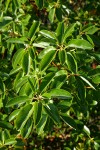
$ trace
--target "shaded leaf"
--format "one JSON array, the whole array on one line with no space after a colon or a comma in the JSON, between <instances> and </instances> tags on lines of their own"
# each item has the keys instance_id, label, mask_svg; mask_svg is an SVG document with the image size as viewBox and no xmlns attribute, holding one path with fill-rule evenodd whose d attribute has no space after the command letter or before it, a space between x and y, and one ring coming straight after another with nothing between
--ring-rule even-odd
<instances>
[{"instance_id":1,"label":"shaded leaf","mask_svg":"<svg viewBox=\"0 0 100 150\"><path fill-rule=\"evenodd\" d=\"M51 72L47 74L43 79L40 85L40 88L39 89L41 93L45 90L52 80L54 78L55 74L56 73Z\"/></svg>"},{"instance_id":2,"label":"shaded leaf","mask_svg":"<svg viewBox=\"0 0 100 150\"><path fill-rule=\"evenodd\" d=\"M6 121L0 121L0 126L1 128L12 129L13 127L14 126L10 123Z\"/></svg>"},{"instance_id":3,"label":"shaded leaf","mask_svg":"<svg viewBox=\"0 0 100 150\"><path fill-rule=\"evenodd\" d=\"M47 105L44 105L44 109L45 111L48 115L54 122L59 124L60 122L60 118L57 108L54 104L51 103Z\"/></svg>"},{"instance_id":4,"label":"shaded leaf","mask_svg":"<svg viewBox=\"0 0 100 150\"><path fill-rule=\"evenodd\" d=\"M34 123L36 126L39 122L41 118L42 108L42 103L40 102L34 102L34 112L33 116L34 120Z\"/></svg>"},{"instance_id":5,"label":"shaded leaf","mask_svg":"<svg viewBox=\"0 0 100 150\"><path fill-rule=\"evenodd\" d=\"M71 53L67 52L66 61L67 67L68 65L69 70L76 74L78 69L77 67L77 63L74 57Z\"/></svg>"},{"instance_id":6,"label":"shaded leaf","mask_svg":"<svg viewBox=\"0 0 100 150\"><path fill-rule=\"evenodd\" d=\"M83 101L85 100L86 94L86 89L82 81L76 76L75 76L77 84L78 94L79 98Z\"/></svg>"},{"instance_id":7,"label":"shaded leaf","mask_svg":"<svg viewBox=\"0 0 100 150\"><path fill-rule=\"evenodd\" d=\"M21 129L21 134L23 138L28 138L32 130L32 128L33 122L31 118L29 118L24 127L24 128Z\"/></svg>"},{"instance_id":8,"label":"shaded leaf","mask_svg":"<svg viewBox=\"0 0 100 150\"><path fill-rule=\"evenodd\" d=\"M77 129L77 125L73 118L70 117L66 115L65 117L65 115L61 115L61 118L66 124L75 129Z\"/></svg>"},{"instance_id":9,"label":"shaded leaf","mask_svg":"<svg viewBox=\"0 0 100 150\"><path fill-rule=\"evenodd\" d=\"M13 18L9 16L6 16L5 18L4 16L2 22L0 22L0 29L3 29L12 23L13 23Z\"/></svg>"},{"instance_id":10,"label":"shaded leaf","mask_svg":"<svg viewBox=\"0 0 100 150\"><path fill-rule=\"evenodd\" d=\"M23 57L22 61L22 65L23 71L26 73L24 74L28 74L30 69L30 59L29 54L30 53L26 52Z\"/></svg>"},{"instance_id":11,"label":"shaded leaf","mask_svg":"<svg viewBox=\"0 0 100 150\"><path fill-rule=\"evenodd\" d=\"M42 9L43 5L43 0L35 0L36 5L40 8L38 9Z\"/></svg>"},{"instance_id":12,"label":"shaded leaf","mask_svg":"<svg viewBox=\"0 0 100 150\"><path fill-rule=\"evenodd\" d=\"M17 116L15 122L16 129L18 130L22 129L25 125L28 119L29 119L33 112L33 108L32 104L27 104L29 105L25 105L21 110ZM24 113L23 114L23 112L24 112Z\"/></svg>"},{"instance_id":13,"label":"shaded leaf","mask_svg":"<svg viewBox=\"0 0 100 150\"><path fill-rule=\"evenodd\" d=\"M4 83L3 82L1 78L0 79L0 94L4 93L5 89Z\"/></svg>"},{"instance_id":14,"label":"shaded leaf","mask_svg":"<svg viewBox=\"0 0 100 150\"><path fill-rule=\"evenodd\" d=\"M79 76L80 78L92 88L95 89L95 88L87 79L82 76Z\"/></svg>"},{"instance_id":15,"label":"shaded leaf","mask_svg":"<svg viewBox=\"0 0 100 150\"><path fill-rule=\"evenodd\" d=\"M45 126L47 119L47 115L45 114L43 114L36 128L37 131L39 135L43 133L44 131L43 130Z\"/></svg>"},{"instance_id":16,"label":"shaded leaf","mask_svg":"<svg viewBox=\"0 0 100 150\"><path fill-rule=\"evenodd\" d=\"M59 59L61 64L63 65L65 62L66 58L66 54L65 50L59 50Z\"/></svg>"},{"instance_id":17,"label":"shaded leaf","mask_svg":"<svg viewBox=\"0 0 100 150\"><path fill-rule=\"evenodd\" d=\"M61 6L60 8L56 8L56 16L57 18L61 23L62 19L62 13Z\"/></svg>"}]
</instances>

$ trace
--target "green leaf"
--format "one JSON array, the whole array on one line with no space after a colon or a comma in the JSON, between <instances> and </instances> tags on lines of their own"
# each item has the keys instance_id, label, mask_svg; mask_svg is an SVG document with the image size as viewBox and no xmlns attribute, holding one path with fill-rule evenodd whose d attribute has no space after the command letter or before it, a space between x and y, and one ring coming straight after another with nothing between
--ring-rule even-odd
<instances>
[{"instance_id":1,"label":"green leaf","mask_svg":"<svg viewBox=\"0 0 100 150\"><path fill-rule=\"evenodd\" d=\"M44 48L48 48L46 47L50 46L51 43L49 42L40 42L36 43L33 43L33 46L35 47Z\"/></svg>"},{"instance_id":2,"label":"green leaf","mask_svg":"<svg viewBox=\"0 0 100 150\"><path fill-rule=\"evenodd\" d=\"M36 81L34 77L32 79L31 75L28 79L28 81L33 92L35 92L36 88L35 90L35 85Z\"/></svg>"},{"instance_id":3,"label":"green leaf","mask_svg":"<svg viewBox=\"0 0 100 150\"><path fill-rule=\"evenodd\" d=\"M19 0L12 0L12 8L14 12L18 9L16 8L19 8L20 4L19 6Z\"/></svg>"},{"instance_id":4,"label":"green leaf","mask_svg":"<svg viewBox=\"0 0 100 150\"><path fill-rule=\"evenodd\" d=\"M15 119L15 117L19 114L20 110L21 109L16 109L18 110L14 110L9 116L9 122Z\"/></svg>"},{"instance_id":5,"label":"green leaf","mask_svg":"<svg viewBox=\"0 0 100 150\"><path fill-rule=\"evenodd\" d=\"M59 73L55 75L54 79L53 80L52 84L51 84L51 86L53 90L54 88L61 89L63 85L66 83L67 76L66 76L67 74L64 74L64 72L60 70ZM62 72L62 75L60 74ZM64 71L67 72L67 71ZM61 71L61 72L60 71Z\"/></svg>"},{"instance_id":6,"label":"green leaf","mask_svg":"<svg viewBox=\"0 0 100 150\"><path fill-rule=\"evenodd\" d=\"M22 77L18 80L16 82L15 87L18 92L19 90L28 80L28 76L23 76L25 77Z\"/></svg>"},{"instance_id":7,"label":"green leaf","mask_svg":"<svg viewBox=\"0 0 100 150\"><path fill-rule=\"evenodd\" d=\"M5 145L14 145L18 142L13 138L9 138L11 139L7 139L5 142Z\"/></svg>"},{"instance_id":8,"label":"green leaf","mask_svg":"<svg viewBox=\"0 0 100 150\"><path fill-rule=\"evenodd\" d=\"M69 110L72 103L72 101L71 100L63 101L65 100L60 100L60 101L57 105L58 110L63 113L65 113Z\"/></svg>"},{"instance_id":9,"label":"green leaf","mask_svg":"<svg viewBox=\"0 0 100 150\"><path fill-rule=\"evenodd\" d=\"M17 66L22 64L21 63L23 56L25 52L25 50L24 49L20 49L17 51L16 52L13 57L12 62L13 68L16 69L14 68L19 67Z\"/></svg>"},{"instance_id":10,"label":"green leaf","mask_svg":"<svg viewBox=\"0 0 100 150\"><path fill-rule=\"evenodd\" d=\"M44 131L43 130L45 126L47 119L47 115L46 114L42 114L42 116L36 128L37 132L40 136L41 133L42 135Z\"/></svg>"},{"instance_id":11,"label":"green leaf","mask_svg":"<svg viewBox=\"0 0 100 150\"><path fill-rule=\"evenodd\" d=\"M58 42L59 44L62 43L64 31L64 23L63 22L59 22L58 25L57 30L56 30Z\"/></svg>"},{"instance_id":12,"label":"green leaf","mask_svg":"<svg viewBox=\"0 0 100 150\"><path fill-rule=\"evenodd\" d=\"M7 11L9 4L11 0L7 0L6 2L6 6L5 11Z\"/></svg>"},{"instance_id":13,"label":"green leaf","mask_svg":"<svg viewBox=\"0 0 100 150\"><path fill-rule=\"evenodd\" d=\"M4 94L5 88L5 87L3 82L1 78L0 79L0 96L3 92Z\"/></svg>"},{"instance_id":14,"label":"green leaf","mask_svg":"<svg viewBox=\"0 0 100 150\"><path fill-rule=\"evenodd\" d=\"M78 69L77 67L77 63L73 55L69 52L67 52L66 60L66 64L67 64L69 70L74 73L76 74Z\"/></svg>"},{"instance_id":15,"label":"green leaf","mask_svg":"<svg viewBox=\"0 0 100 150\"><path fill-rule=\"evenodd\" d=\"M22 103L24 103L30 100L29 99L27 96L19 96L14 98L13 98L9 101L8 102L6 106L9 107Z\"/></svg>"},{"instance_id":16,"label":"green leaf","mask_svg":"<svg viewBox=\"0 0 100 150\"><path fill-rule=\"evenodd\" d=\"M79 76L80 78L92 88L95 90L96 90L94 86L85 78L83 76Z\"/></svg>"},{"instance_id":17,"label":"green leaf","mask_svg":"<svg viewBox=\"0 0 100 150\"><path fill-rule=\"evenodd\" d=\"M21 37L23 38L10 38L6 41L9 43L14 43L25 44L26 41L28 41L26 37Z\"/></svg>"},{"instance_id":18,"label":"green leaf","mask_svg":"<svg viewBox=\"0 0 100 150\"><path fill-rule=\"evenodd\" d=\"M40 32L44 37L49 38L55 40L56 38L55 34L53 32L46 30L41 30Z\"/></svg>"},{"instance_id":19,"label":"green leaf","mask_svg":"<svg viewBox=\"0 0 100 150\"><path fill-rule=\"evenodd\" d=\"M77 125L73 118L70 117L66 115L67 116L64 115L59 116L61 117L61 118L66 124L75 129L77 129Z\"/></svg>"},{"instance_id":20,"label":"green leaf","mask_svg":"<svg viewBox=\"0 0 100 150\"><path fill-rule=\"evenodd\" d=\"M33 105L31 104L27 104L29 105L25 105L21 110L17 116L15 122L16 129L18 130L22 129L25 125L28 119L29 119L33 112Z\"/></svg>"},{"instance_id":21,"label":"green leaf","mask_svg":"<svg viewBox=\"0 0 100 150\"><path fill-rule=\"evenodd\" d=\"M63 42L65 42L65 41L68 37L72 35L73 32L76 25L76 23L72 24L69 28L68 26L63 35Z\"/></svg>"},{"instance_id":22,"label":"green leaf","mask_svg":"<svg viewBox=\"0 0 100 150\"><path fill-rule=\"evenodd\" d=\"M54 124L53 120L49 117L48 116L44 129L45 133L47 131L51 132L49 131L53 131L52 130Z\"/></svg>"},{"instance_id":23,"label":"green leaf","mask_svg":"<svg viewBox=\"0 0 100 150\"><path fill-rule=\"evenodd\" d=\"M10 122L4 121L0 121L0 126L1 128L12 129L13 128L12 124L8 123Z\"/></svg>"},{"instance_id":24,"label":"green leaf","mask_svg":"<svg viewBox=\"0 0 100 150\"><path fill-rule=\"evenodd\" d=\"M29 30L28 37L31 38L33 37L37 30L39 26L39 21L36 21L34 20L32 25L30 29Z\"/></svg>"},{"instance_id":25,"label":"green leaf","mask_svg":"<svg viewBox=\"0 0 100 150\"><path fill-rule=\"evenodd\" d=\"M48 54L47 52L45 56L44 54L44 56L40 63L40 70L42 71L46 69L52 61L54 58L56 52L53 50L49 51Z\"/></svg>"},{"instance_id":26,"label":"green leaf","mask_svg":"<svg viewBox=\"0 0 100 150\"><path fill-rule=\"evenodd\" d=\"M34 123L36 126L39 122L41 118L42 108L42 103L40 102L34 102L34 112L33 116L34 120Z\"/></svg>"},{"instance_id":27,"label":"green leaf","mask_svg":"<svg viewBox=\"0 0 100 150\"><path fill-rule=\"evenodd\" d=\"M49 19L52 24L54 21L55 12L55 8L53 7L52 7L49 12Z\"/></svg>"},{"instance_id":28,"label":"green leaf","mask_svg":"<svg viewBox=\"0 0 100 150\"><path fill-rule=\"evenodd\" d=\"M61 64L63 65L65 62L66 58L66 54L65 50L59 50L59 54L58 52L59 56L59 59Z\"/></svg>"},{"instance_id":29,"label":"green leaf","mask_svg":"<svg viewBox=\"0 0 100 150\"><path fill-rule=\"evenodd\" d=\"M94 77L92 76L100 75L100 68L95 68L97 69L93 69L88 72L88 76Z\"/></svg>"},{"instance_id":30,"label":"green leaf","mask_svg":"<svg viewBox=\"0 0 100 150\"><path fill-rule=\"evenodd\" d=\"M88 35L86 35L87 39L93 46L94 48L94 44L92 38Z\"/></svg>"},{"instance_id":31,"label":"green leaf","mask_svg":"<svg viewBox=\"0 0 100 150\"><path fill-rule=\"evenodd\" d=\"M16 68L11 70L9 74L10 76L15 74L21 70L22 69L21 65L19 68L19 66L17 67Z\"/></svg>"},{"instance_id":32,"label":"green leaf","mask_svg":"<svg viewBox=\"0 0 100 150\"><path fill-rule=\"evenodd\" d=\"M1 140L3 144L6 142L4 141L10 138L10 132L6 129L5 129L0 133L1 135L0 142Z\"/></svg>"},{"instance_id":33,"label":"green leaf","mask_svg":"<svg viewBox=\"0 0 100 150\"><path fill-rule=\"evenodd\" d=\"M34 93L34 91L33 93L30 85L28 81L27 84L26 82L24 87L23 85L23 94L26 94L29 98L33 98L32 97Z\"/></svg>"},{"instance_id":34,"label":"green leaf","mask_svg":"<svg viewBox=\"0 0 100 150\"><path fill-rule=\"evenodd\" d=\"M100 148L100 144L98 144L98 143L94 141L94 146L95 150L98 150Z\"/></svg>"},{"instance_id":35,"label":"green leaf","mask_svg":"<svg viewBox=\"0 0 100 150\"><path fill-rule=\"evenodd\" d=\"M85 32L87 34L93 35L91 34L93 34L99 30L100 30L99 28L94 25L90 26L82 31Z\"/></svg>"},{"instance_id":36,"label":"green leaf","mask_svg":"<svg viewBox=\"0 0 100 150\"><path fill-rule=\"evenodd\" d=\"M90 132L89 128L85 125L84 126L83 130L90 138Z\"/></svg>"},{"instance_id":37,"label":"green leaf","mask_svg":"<svg viewBox=\"0 0 100 150\"><path fill-rule=\"evenodd\" d=\"M56 73L51 72L47 74L43 79L40 85L40 88L39 89L41 93L45 90L52 80L54 78L55 74Z\"/></svg>"},{"instance_id":38,"label":"green leaf","mask_svg":"<svg viewBox=\"0 0 100 150\"><path fill-rule=\"evenodd\" d=\"M94 82L96 84L100 84L100 75L97 75L92 78L92 82Z\"/></svg>"},{"instance_id":39,"label":"green leaf","mask_svg":"<svg viewBox=\"0 0 100 150\"><path fill-rule=\"evenodd\" d=\"M30 69L30 57L28 52L26 52L23 57L22 62L22 67L25 74L28 74Z\"/></svg>"},{"instance_id":40,"label":"green leaf","mask_svg":"<svg viewBox=\"0 0 100 150\"><path fill-rule=\"evenodd\" d=\"M29 118L24 127L24 128L21 129L21 134L24 139L28 138L31 132L32 132L32 128L33 122L31 118Z\"/></svg>"},{"instance_id":41,"label":"green leaf","mask_svg":"<svg viewBox=\"0 0 100 150\"><path fill-rule=\"evenodd\" d=\"M47 96L48 94L49 98L56 98L65 100L70 99L72 98L71 94L67 91L63 89L51 89L50 92L48 92ZM46 93L43 94L46 95Z\"/></svg>"},{"instance_id":42,"label":"green leaf","mask_svg":"<svg viewBox=\"0 0 100 150\"><path fill-rule=\"evenodd\" d=\"M43 2L45 1L41 0L35 0L35 2L39 9L42 9L43 5Z\"/></svg>"},{"instance_id":43,"label":"green leaf","mask_svg":"<svg viewBox=\"0 0 100 150\"><path fill-rule=\"evenodd\" d=\"M50 47L47 47L40 52L38 56L39 59L42 59L43 57L44 56L49 52L53 50L54 50L55 52L56 48L52 46L48 46Z\"/></svg>"},{"instance_id":44,"label":"green leaf","mask_svg":"<svg viewBox=\"0 0 100 150\"><path fill-rule=\"evenodd\" d=\"M79 98L83 101L85 100L86 94L86 89L83 83L79 78L80 77L75 76L77 84L78 94Z\"/></svg>"},{"instance_id":45,"label":"green leaf","mask_svg":"<svg viewBox=\"0 0 100 150\"><path fill-rule=\"evenodd\" d=\"M56 72L55 77L62 76L63 75L67 75L67 71L65 70L60 70Z\"/></svg>"},{"instance_id":46,"label":"green leaf","mask_svg":"<svg viewBox=\"0 0 100 150\"><path fill-rule=\"evenodd\" d=\"M3 137L4 135L4 141L10 138L10 134L9 130L5 129L4 128L3 135L4 133Z\"/></svg>"},{"instance_id":47,"label":"green leaf","mask_svg":"<svg viewBox=\"0 0 100 150\"><path fill-rule=\"evenodd\" d=\"M61 6L60 8L56 8L56 16L59 22L60 21L61 23L62 19L62 13Z\"/></svg>"},{"instance_id":48,"label":"green leaf","mask_svg":"<svg viewBox=\"0 0 100 150\"><path fill-rule=\"evenodd\" d=\"M69 41L68 45L66 46L71 47L77 48L90 50L93 49L93 45L91 45L88 41L81 39L71 39L73 40Z\"/></svg>"},{"instance_id":49,"label":"green leaf","mask_svg":"<svg viewBox=\"0 0 100 150\"><path fill-rule=\"evenodd\" d=\"M44 109L45 111L52 120L57 124L61 123L60 122L60 118L57 108L54 104L50 103L51 104L44 105Z\"/></svg>"},{"instance_id":50,"label":"green leaf","mask_svg":"<svg viewBox=\"0 0 100 150\"><path fill-rule=\"evenodd\" d=\"M12 22L13 24L13 18L9 16L6 16L5 18L4 16L2 22L0 22L0 29L3 29L4 31L4 28L11 24Z\"/></svg>"}]
</instances>

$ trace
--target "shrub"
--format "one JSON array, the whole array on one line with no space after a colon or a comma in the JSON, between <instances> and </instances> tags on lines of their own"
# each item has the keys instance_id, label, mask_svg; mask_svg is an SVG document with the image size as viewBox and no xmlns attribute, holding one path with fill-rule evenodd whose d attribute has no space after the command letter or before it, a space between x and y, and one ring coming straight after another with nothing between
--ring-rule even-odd
<instances>
[{"instance_id":1,"label":"shrub","mask_svg":"<svg viewBox=\"0 0 100 150\"><path fill-rule=\"evenodd\" d=\"M98 135L92 130L94 125L99 133L100 121L98 121L99 113L100 97L100 65L99 67L100 57L99 50L100 42L99 38L100 36L98 10L93 12L89 7L90 2L89 0L85 2L80 1L76 7L76 2L71 1L41 0L30 1L24 0L7 0L0 2L1 13L0 22L0 75L0 128L0 141L1 149L6 149L8 146L16 149L26 145L29 143L29 139L36 133L39 135L44 135L51 132L56 125L59 128L64 123L71 127L72 133L72 138L69 145L69 148L84 149L100 149ZM90 8L100 8L100 2L92 4ZM95 121L99 122L97 126ZM80 11L78 15L76 11ZM74 137L75 143L73 140ZM95 118L96 115L97 120Z\"/></svg>"}]
</instances>

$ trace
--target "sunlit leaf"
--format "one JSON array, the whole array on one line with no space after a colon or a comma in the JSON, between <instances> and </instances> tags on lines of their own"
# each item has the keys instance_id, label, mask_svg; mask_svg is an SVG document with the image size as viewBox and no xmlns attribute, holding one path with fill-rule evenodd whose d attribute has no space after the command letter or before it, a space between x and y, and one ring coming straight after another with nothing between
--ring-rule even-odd
<instances>
[{"instance_id":1,"label":"sunlit leaf","mask_svg":"<svg viewBox=\"0 0 100 150\"><path fill-rule=\"evenodd\" d=\"M71 39L73 40L69 41L68 46L69 47L77 48L90 50L93 49L93 45L91 45L88 41L81 39Z\"/></svg>"},{"instance_id":2,"label":"sunlit leaf","mask_svg":"<svg viewBox=\"0 0 100 150\"><path fill-rule=\"evenodd\" d=\"M46 69L52 61L53 60L55 55L55 52L56 51L53 50L49 51L47 54L46 52L46 56L45 54L40 63L40 70L42 71Z\"/></svg>"},{"instance_id":3,"label":"sunlit leaf","mask_svg":"<svg viewBox=\"0 0 100 150\"><path fill-rule=\"evenodd\" d=\"M49 12L49 19L51 23L53 23L55 14L55 9L56 8L52 7Z\"/></svg>"},{"instance_id":4,"label":"sunlit leaf","mask_svg":"<svg viewBox=\"0 0 100 150\"><path fill-rule=\"evenodd\" d=\"M8 102L6 106L9 107L13 106L17 104L23 103L29 101L29 98L26 96L21 96L13 98L9 101Z\"/></svg>"},{"instance_id":5,"label":"sunlit leaf","mask_svg":"<svg viewBox=\"0 0 100 150\"><path fill-rule=\"evenodd\" d=\"M39 26L39 22L34 20L32 25L30 29L29 30L28 37L31 38L33 37L37 30ZM37 1L38 1L39 0L37 0Z\"/></svg>"}]
</instances>

